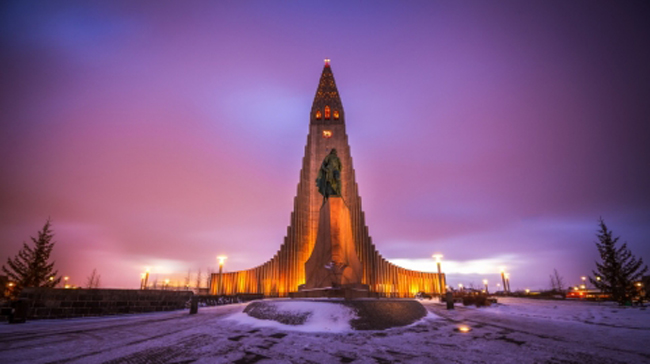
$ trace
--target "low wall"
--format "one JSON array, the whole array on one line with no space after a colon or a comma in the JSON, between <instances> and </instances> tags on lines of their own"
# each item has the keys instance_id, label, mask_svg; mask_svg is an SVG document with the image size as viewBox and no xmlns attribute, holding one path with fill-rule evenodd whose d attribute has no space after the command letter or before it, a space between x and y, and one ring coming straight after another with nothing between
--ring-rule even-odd
<instances>
[{"instance_id":1,"label":"low wall","mask_svg":"<svg viewBox=\"0 0 650 364\"><path fill-rule=\"evenodd\" d=\"M28 313L27 319L47 319L137 313L177 310L185 308L187 303L194 294L190 291L136 290L104 289L63 289L41 288L25 288L21 293L19 299L28 301Z\"/></svg>"}]
</instances>

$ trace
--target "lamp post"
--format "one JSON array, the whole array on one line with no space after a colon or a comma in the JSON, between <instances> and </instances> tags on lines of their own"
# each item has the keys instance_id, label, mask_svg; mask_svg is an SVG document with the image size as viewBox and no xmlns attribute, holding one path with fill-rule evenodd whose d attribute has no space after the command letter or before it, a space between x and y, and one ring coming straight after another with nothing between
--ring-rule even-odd
<instances>
[{"instance_id":1,"label":"lamp post","mask_svg":"<svg viewBox=\"0 0 650 364\"><path fill-rule=\"evenodd\" d=\"M70 277L66 276L64 278L64 287L65 289L69 288L68 282L69 278Z\"/></svg>"},{"instance_id":2,"label":"lamp post","mask_svg":"<svg viewBox=\"0 0 650 364\"><path fill-rule=\"evenodd\" d=\"M505 267L502 267L501 270L501 275L503 286L503 290L505 295L507 292L507 287L505 273Z\"/></svg>"},{"instance_id":3,"label":"lamp post","mask_svg":"<svg viewBox=\"0 0 650 364\"><path fill-rule=\"evenodd\" d=\"M586 276L582 276L581 278L583 286L586 288L587 287L586 280Z\"/></svg>"},{"instance_id":4,"label":"lamp post","mask_svg":"<svg viewBox=\"0 0 650 364\"><path fill-rule=\"evenodd\" d=\"M459 291L462 291L463 289L463 284L460 284L459 282L458 287L459 287Z\"/></svg>"},{"instance_id":5,"label":"lamp post","mask_svg":"<svg viewBox=\"0 0 650 364\"><path fill-rule=\"evenodd\" d=\"M168 289L169 284L170 280L169 279L165 279L164 282L164 284L163 289L166 290Z\"/></svg>"},{"instance_id":6,"label":"lamp post","mask_svg":"<svg viewBox=\"0 0 650 364\"><path fill-rule=\"evenodd\" d=\"M489 294L488 285L488 281L489 280L485 279L483 281L485 287L485 291L488 296Z\"/></svg>"},{"instance_id":7,"label":"lamp post","mask_svg":"<svg viewBox=\"0 0 650 364\"><path fill-rule=\"evenodd\" d=\"M227 258L226 256L218 256L217 258L219 261L219 274L217 290L217 295L221 295L222 293L222 283L223 267L224 263Z\"/></svg>"},{"instance_id":8,"label":"lamp post","mask_svg":"<svg viewBox=\"0 0 650 364\"><path fill-rule=\"evenodd\" d=\"M148 286L148 281L150 270L149 268L146 268L145 272L143 275L143 287L142 289L146 290Z\"/></svg>"},{"instance_id":9,"label":"lamp post","mask_svg":"<svg viewBox=\"0 0 650 364\"><path fill-rule=\"evenodd\" d=\"M437 268L438 274L439 285L440 293L441 297L444 292L441 269L441 260L443 256L442 254L435 254L431 256L436 259Z\"/></svg>"},{"instance_id":10,"label":"lamp post","mask_svg":"<svg viewBox=\"0 0 650 364\"><path fill-rule=\"evenodd\" d=\"M505 277L507 288L508 293L512 292L511 291L510 283L509 279L510 275L509 273L505 273Z\"/></svg>"}]
</instances>

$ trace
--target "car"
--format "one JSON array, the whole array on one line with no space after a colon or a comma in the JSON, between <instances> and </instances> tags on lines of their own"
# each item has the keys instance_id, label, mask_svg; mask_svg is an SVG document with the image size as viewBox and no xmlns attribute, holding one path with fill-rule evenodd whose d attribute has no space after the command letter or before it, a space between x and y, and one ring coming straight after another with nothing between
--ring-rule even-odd
<instances>
[{"instance_id":1,"label":"car","mask_svg":"<svg viewBox=\"0 0 650 364\"><path fill-rule=\"evenodd\" d=\"M433 296L429 294L422 292L417 292L415 296L416 299L422 300L426 298L428 298L430 301L433 297Z\"/></svg>"}]
</instances>

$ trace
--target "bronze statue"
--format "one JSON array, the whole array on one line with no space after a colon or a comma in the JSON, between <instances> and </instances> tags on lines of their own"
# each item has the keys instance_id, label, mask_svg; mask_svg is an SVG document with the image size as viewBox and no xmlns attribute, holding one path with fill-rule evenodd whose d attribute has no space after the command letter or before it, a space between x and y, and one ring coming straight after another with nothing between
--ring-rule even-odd
<instances>
[{"instance_id":1,"label":"bronze statue","mask_svg":"<svg viewBox=\"0 0 650 364\"><path fill-rule=\"evenodd\" d=\"M322 162L316 181L317 186L320 194L324 196L325 199L331 196L335 196L336 197L341 196L341 168L342 170L341 162L337 155L336 149L332 149Z\"/></svg>"}]
</instances>

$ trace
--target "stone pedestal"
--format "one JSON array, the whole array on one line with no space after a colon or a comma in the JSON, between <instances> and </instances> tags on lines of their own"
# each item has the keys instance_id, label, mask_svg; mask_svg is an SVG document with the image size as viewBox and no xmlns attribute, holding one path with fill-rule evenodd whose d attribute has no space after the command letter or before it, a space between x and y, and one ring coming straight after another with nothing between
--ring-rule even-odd
<instances>
[{"instance_id":1,"label":"stone pedestal","mask_svg":"<svg viewBox=\"0 0 650 364\"><path fill-rule=\"evenodd\" d=\"M322 206L320 211L319 224L316 242L311 255L305 264L306 283L299 288L298 294L292 293L291 297L368 297L368 286L361 284L362 274L362 267L355 250L351 224L350 212L341 197L329 197Z\"/></svg>"}]
</instances>

